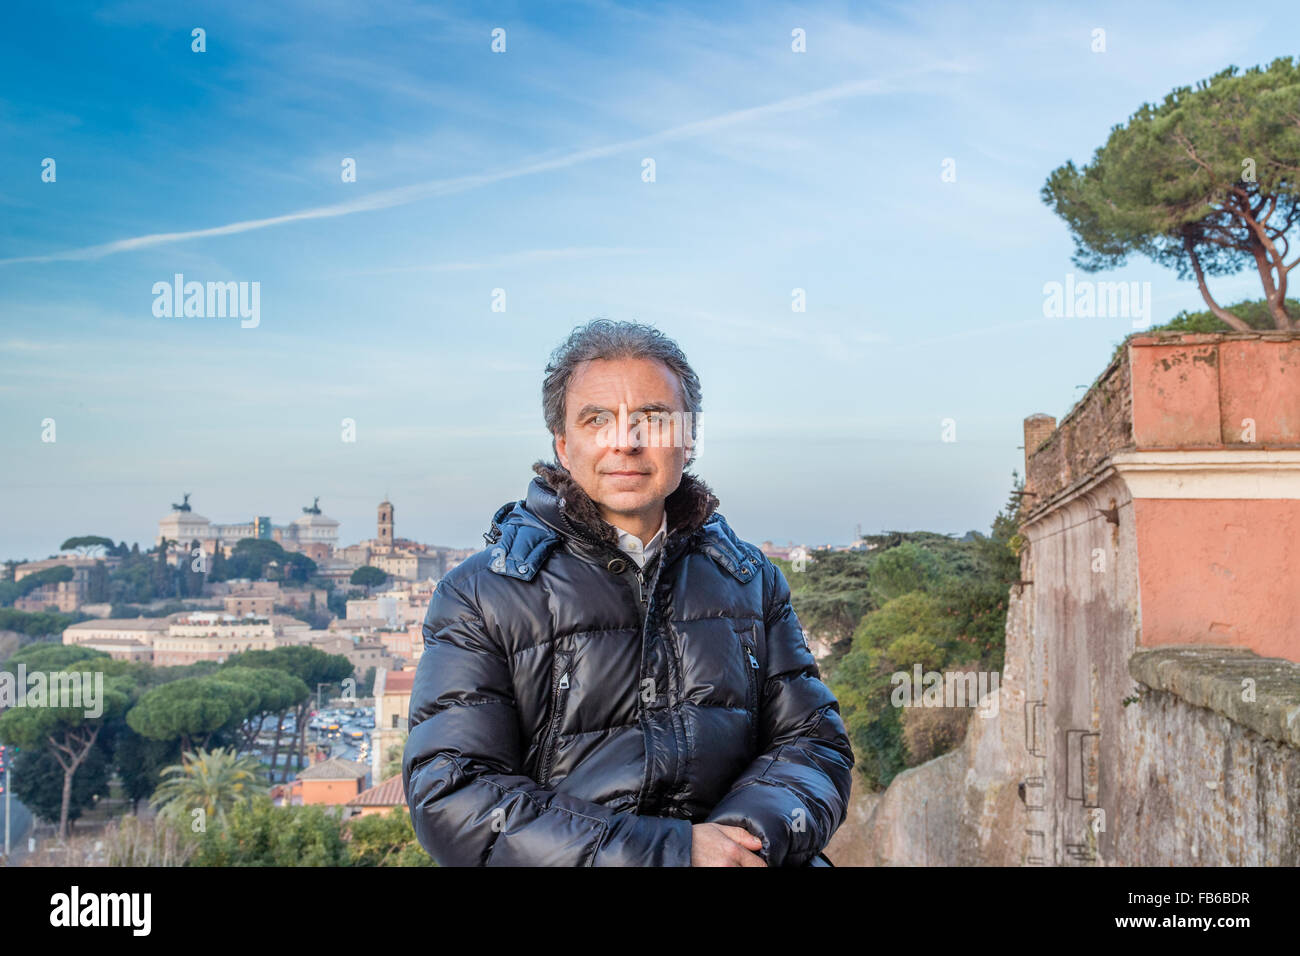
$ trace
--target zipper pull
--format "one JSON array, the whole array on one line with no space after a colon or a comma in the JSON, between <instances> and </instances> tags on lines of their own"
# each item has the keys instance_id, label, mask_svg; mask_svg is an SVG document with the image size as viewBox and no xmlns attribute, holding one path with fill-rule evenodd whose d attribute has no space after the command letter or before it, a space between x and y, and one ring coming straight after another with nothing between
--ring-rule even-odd
<instances>
[{"instance_id":1,"label":"zipper pull","mask_svg":"<svg viewBox=\"0 0 1300 956\"><path fill-rule=\"evenodd\" d=\"M759 665L756 659L753 654L747 652L750 663L752 669L758 669Z\"/></svg>"},{"instance_id":2,"label":"zipper pull","mask_svg":"<svg viewBox=\"0 0 1300 956\"><path fill-rule=\"evenodd\" d=\"M567 670L562 676L558 685L559 689L568 689L569 685L569 676ZM756 662L754 666L757 666Z\"/></svg>"}]
</instances>

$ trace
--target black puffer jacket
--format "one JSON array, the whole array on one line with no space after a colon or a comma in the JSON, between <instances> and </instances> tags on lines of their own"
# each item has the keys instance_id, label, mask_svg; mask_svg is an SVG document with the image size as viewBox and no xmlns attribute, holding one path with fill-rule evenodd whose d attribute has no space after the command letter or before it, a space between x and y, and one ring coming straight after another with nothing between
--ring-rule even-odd
<instances>
[{"instance_id":1,"label":"black puffer jacket","mask_svg":"<svg viewBox=\"0 0 1300 956\"><path fill-rule=\"evenodd\" d=\"M455 568L437 585L424 624L424 648L412 690L403 777L415 831L426 850L442 865L690 866L693 823L708 821L744 827L760 838L768 866L828 865L819 854L846 816L853 756L837 702L823 682L790 603L786 578L756 547L735 538L706 485L687 474L667 500L668 539L643 573L617 546L617 534L566 470L539 463L525 501L507 503L494 517L486 549Z\"/></svg>"}]
</instances>

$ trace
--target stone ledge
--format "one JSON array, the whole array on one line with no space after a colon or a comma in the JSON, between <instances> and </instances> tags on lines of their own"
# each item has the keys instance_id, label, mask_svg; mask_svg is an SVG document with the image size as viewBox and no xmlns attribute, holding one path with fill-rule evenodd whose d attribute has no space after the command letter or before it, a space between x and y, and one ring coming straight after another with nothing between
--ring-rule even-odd
<instances>
[{"instance_id":1,"label":"stone ledge","mask_svg":"<svg viewBox=\"0 0 1300 956\"><path fill-rule=\"evenodd\" d=\"M1129 659L1128 668L1132 677L1149 687L1171 693L1191 704L1211 710L1267 738L1300 749L1300 663L1278 658L1265 658L1243 648L1183 645L1137 650ZM1242 681L1248 677L1254 681L1255 701L1244 701Z\"/></svg>"}]
</instances>

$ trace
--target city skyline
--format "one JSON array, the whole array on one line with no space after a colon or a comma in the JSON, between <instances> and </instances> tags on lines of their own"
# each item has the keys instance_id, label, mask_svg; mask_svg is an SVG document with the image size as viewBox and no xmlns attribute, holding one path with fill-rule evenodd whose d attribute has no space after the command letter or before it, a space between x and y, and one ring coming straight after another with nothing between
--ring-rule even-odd
<instances>
[{"instance_id":1,"label":"city skyline","mask_svg":"<svg viewBox=\"0 0 1300 956\"><path fill-rule=\"evenodd\" d=\"M199 540L210 554L213 544L219 542L227 552L242 539L263 537L287 545L286 550L301 550L310 556L311 541L295 527L314 514L307 505L300 508L301 514L278 524L274 513L214 520L208 515L198 513L190 500L192 493L183 493L184 502L202 524L211 525L200 534L186 533L174 538L175 530L169 527L182 511L176 504L155 523L157 533L151 536L114 538L114 545L140 545L142 550L153 548L165 536L171 552L184 551L192 540ZM366 537L359 531L354 536L340 532L329 535L328 542L331 551L342 555L345 550L373 541L381 541L382 537ZM62 556L88 557L78 548L61 549L56 546L48 555L0 556L0 563L29 560L40 561ZM790 540L783 542L762 539L753 543L773 545L779 552L791 547L846 547L859 541L810 543ZM436 541L413 542L431 550L461 553L480 550L480 544L449 544ZM341 527L320 507L318 495L314 502L315 515ZM258 524L268 518L268 535L258 535ZM377 507L388 506L391 518L397 507L385 498ZM390 523L390 531L398 542L413 543L395 531ZM383 534L383 518L381 514L379 535Z\"/></svg>"}]
</instances>

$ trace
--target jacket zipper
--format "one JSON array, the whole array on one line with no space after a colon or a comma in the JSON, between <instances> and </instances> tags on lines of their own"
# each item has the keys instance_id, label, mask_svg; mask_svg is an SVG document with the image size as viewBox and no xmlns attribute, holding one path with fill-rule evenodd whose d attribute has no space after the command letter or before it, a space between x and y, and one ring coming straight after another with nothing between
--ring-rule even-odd
<instances>
[{"instance_id":1,"label":"jacket zipper","mask_svg":"<svg viewBox=\"0 0 1300 956\"><path fill-rule=\"evenodd\" d=\"M757 747L757 693L757 672L759 668L748 634L741 634L741 643L743 658L742 665L745 669L746 675L746 711L749 733L749 745L751 752Z\"/></svg>"},{"instance_id":2,"label":"jacket zipper","mask_svg":"<svg viewBox=\"0 0 1300 956\"><path fill-rule=\"evenodd\" d=\"M644 567L639 567L631 561L634 570L641 613L640 642L643 648L649 631L650 611L646 592L647 586L644 575ZM675 667L680 671L669 635L661 632L661 640L667 660L670 686L663 690L671 703L673 697L671 687ZM665 541L659 552L653 560L655 564L652 584L657 588L662 572L668 561L668 546L669 542ZM672 804L672 793L666 789L658 802L661 809L654 815L665 813L672 816L676 809ZM638 794L637 813L642 812L646 805L646 793L644 789ZM673 730L674 740L678 739L675 725ZM641 700L640 709L645 711L645 702ZM676 771L669 778L670 783L675 775ZM672 715L670 710L668 714L671 723Z\"/></svg>"},{"instance_id":3,"label":"jacket zipper","mask_svg":"<svg viewBox=\"0 0 1300 956\"><path fill-rule=\"evenodd\" d=\"M558 666L556 667L557 675L552 682L552 713L544 740L542 751L542 766L539 775L539 784L543 787L547 787L558 748L557 733L564 714L570 684L569 675L569 668L572 652L564 651L557 653Z\"/></svg>"},{"instance_id":4,"label":"jacket zipper","mask_svg":"<svg viewBox=\"0 0 1300 956\"><path fill-rule=\"evenodd\" d=\"M638 599L643 612L645 611L647 602L645 591L646 582L644 576L642 568L636 568L636 575Z\"/></svg>"},{"instance_id":5,"label":"jacket zipper","mask_svg":"<svg viewBox=\"0 0 1300 956\"><path fill-rule=\"evenodd\" d=\"M644 567L638 567L632 562L641 616L640 638L643 643L648 632L649 617L648 598L647 590L648 584L644 576ZM664 560L662 553L655 558L659 563ZM656 564L656 581L658 578L660 565Z\"/></svg>"}]
</instances>

